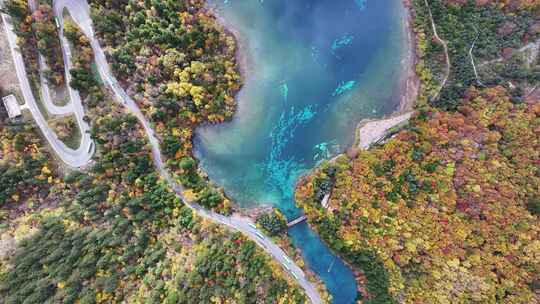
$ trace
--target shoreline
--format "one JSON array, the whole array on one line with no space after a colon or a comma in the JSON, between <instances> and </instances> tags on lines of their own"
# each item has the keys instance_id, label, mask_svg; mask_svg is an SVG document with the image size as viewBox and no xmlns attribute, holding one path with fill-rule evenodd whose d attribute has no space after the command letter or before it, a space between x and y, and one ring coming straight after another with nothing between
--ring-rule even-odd
<instances>
[{"instance_id":1,"label":"shoreline","mask_svg":"<svg viewBox=\"0 0 540 304\"><path fill-rule=\"evenodd\" d=\"M420 80L416 73L416 66L418 61L417 54L417 46L416 35L413 24L414 14L414 10L409 0L403 0L404 12L404 22L403 30L405 31L406 57L402 60L403 68L400 83L401 89L400 87L401 98L398 113L404 113L410 111L412 111L416 103L420 88Z\"/></svg>"},{"instance_id":2,"label":"shoreline","mask_svg":"<svg viewBox=\"0 0 540 304\"><path fill-rule=\"evenodd\" d=\"M233 40L235 44L235 55L236 69L240 77L240 89L234 94L235 108L233 115L230 119L224 121L218 124L220 125L227 124L236 119L240 111L240 105L241 95L244 91L244 85L249 78L248 67L253 65L249 62L252 62L252 56L249 54L246 41L242 39L238 30L220 14L215 5L212 5L206 0L204 5L205 9L215 20L216 24L225 34L227 36ZM222 186L215 184L222 192L225 198L230 201L233 213L236 213L246 215L254 220L256 219L250 215L264 209L268 207L268 205L263 205L252 208L247 208L243 207L229 197ZM211 123L206 122L206 123L201 124L194 129L194 134L196 134L198 129L209 127L216 125ZM199 165L198 171L201 172L204 178L212 182L206 171ZM193 157L197 162L201 162L196 156L195 145L193 151Z\"/></svg>"},{"instance_id":3,"label":"shoreline","mask_svg":"<svg viewBox=\"0 0 540 304\"><path fill-rule=\"evenodd\" d=\"M386 136L387 131L399 125L404 125L414 114L414 109L420 89L420 80L416 73L416 65L418 60L417 53L417 43L413 25L414 15L414 10L409 0L402 0L403 9L402 16L402 23L404 50L404 56L401 61L402 68L401 68L399 84L396 90L396 97L399 98L399 104L393 113L377 118L373 118L363 119L358 122L354 130L355 134L353 145L343 152L328 160L332 161L344 154L350 149L358 149L361 141L359 136L362 132L362 128L368 127L368 133L373 135L368 141L370 145L384 138L379 135L383 132ZM236 106L236 110L231 120L222 123L227 123L233 120L240 114L240 107L245 84L250 78L249 67L253 67L253 56L249 53L249 49L246 41L235 27L220 14L216 6L206 2L205 7L208 12L215 18L216 22L226 34L234 40L235 44L235 59L237 63L237 69L240 75L241 81L241 86L235 96ZM243 207L231 200L233 207L233 212L250 216L268 208L273 206L265 204L259 206L249 207ZM311 170L298 178L298 182L306 175L313 171ZM408 116L404 121L401 117ZM313 168L314 171L319 165ZM393 122L388 123L389 119ZM317 232L311 227L313 231Z\"/></svg>"},{"instance_id":4,"label":"shoreline","mask_svg":"<svg viewBox=\"0 0 540 304\"><path fill-rule=\"evenodd\" d=\"M404 124L404 117L406 122L412 117L420 89L420 80L416 73L417 57L417 44L413 24L414 11L410 0L402 0L403 11L403 24L405 49L404 52L406 54L401 61L402 67L397 94L400 100L398 107L393 113L377 118L362 119L357 125L355 129L355 136L353 146L349 149L368 149L372 144L377 142L384 138L388 130L394 129L394 127Z\"/></svg>"},{"instance_id":5,"label":"shoreline","mask_svg":"<svg viewBox=\"0 0 540 304\"><path fill-rule=\"evenodd\" d=\"M205 1L205 9L214 17L216 22L228 37L232 38L235 44L235 60L237 64L237 70L240 76L241 85L240 88L236 93L234 97L236 105L236 109L231 120L223 122L226 123L232 121L239 113L240 102L244 89L244 85L249 78L249 72L248 74L249 67L253 67L253 58L249 52L247 42L236 28L220 14L216 7L212 5L207 1ZM199 126L204 128L204 125Z\"/></svg>"}]
</instances>

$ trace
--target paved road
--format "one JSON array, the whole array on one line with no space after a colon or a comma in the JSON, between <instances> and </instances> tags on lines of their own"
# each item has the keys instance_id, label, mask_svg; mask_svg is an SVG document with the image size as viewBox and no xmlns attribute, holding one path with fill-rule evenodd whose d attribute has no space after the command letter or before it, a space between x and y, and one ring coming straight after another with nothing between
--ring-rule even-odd
<instances>
[{"instance_id":1,"label":"paved road","mask_svg":"<svg viewBox=\"0 0 540 304\"><path fill-rule=\"evenodd\" d=\"M58 0L54 2L56 14L60 16L63 9L67 8L75 21L79 26L84 34L88 37L95 55L95 59L100 75L103 80L113 91L118 101L125 105L132 114L137 117L144 129L150 142L154 164L163 178L169 183L172 188L182 200L200 216L224 225L241 232L253 240L277 261L288 268L292 276L305 291L311 302L317 304L322 302L320 295L314 285L306 279L302 270L288 258L281 248L276 245L259 231L252 227L253 223L249 218L238 216L238 215L227 217L205 209L194 203L188 201L184 195L184 190L182 186L175 182L166 169L162 159L159 142L150 124L144 116L137 105L132 98L128 96L118 83L110 70L105 54L93 32L89 7L86 0Z\"/></svg>"},{"instance_id":2,"label":"paved road","mask_svg":"<svg viewBox=\"0 0 540 304\"><path fill-rule=\"evenodd\" d=\"M82 132L81 144L79 148L75 150L68 147L61 141L50 127L38 107L30 85L22 55L18 49L17 42L17 38L10 20L10 17L5 14L0 14L5 25L5 30L8 40L21 90L25 103L24 108L28 109L48 142L53 150L64 163L73 168L79 168L87 165L90 161L94 150L94 146L90 138L90 133ZM84 115L83 111L74 113L78 115ZM81 130L87 130L83 125Z\"/></svg>"}]
</instances>

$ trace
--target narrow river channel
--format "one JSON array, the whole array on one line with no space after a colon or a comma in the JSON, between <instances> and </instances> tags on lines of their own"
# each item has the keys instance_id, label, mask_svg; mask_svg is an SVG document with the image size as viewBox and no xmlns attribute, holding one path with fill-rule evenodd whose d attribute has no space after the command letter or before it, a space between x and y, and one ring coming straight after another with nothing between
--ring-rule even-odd
<instances>
[{"instance_id":1,"label":"narrow river channel","mask_svg":"<svg viewBox=\"0 0 540 304\"><path fill-rule=\"evenodd\" d=\"M404 27L405 10L400 0L210 0L210 7L214 8L224 24L238 37L245 84L238 96L239 108L233 122L200 128L195 137L195 152L203 168L214 182L224 187L228 195L244 208L270 204L279 208L290 220L303 213L294 204L294 186L299 176L312 169L317 163L342 151L352 144L356 125L362 118L377 117L393 112L399 104L401 62L407 49ZM316 272L326 285L336 304L352 304L357 295L357 288L353 273L339 258L334 255L307 224L303 223L290 229L289 233L295 245L300 248L309 268Z\"/></svg>"}]
</instances>

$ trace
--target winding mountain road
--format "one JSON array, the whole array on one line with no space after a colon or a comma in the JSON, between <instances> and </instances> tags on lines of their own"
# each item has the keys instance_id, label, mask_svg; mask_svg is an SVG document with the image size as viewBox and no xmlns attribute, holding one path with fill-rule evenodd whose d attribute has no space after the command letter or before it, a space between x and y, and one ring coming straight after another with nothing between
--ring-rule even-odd
<instances>
[{"instance_id":1,"label":"winding mountain road","mask_svg":"<svg viewBox=\"0 0 540 304\"><path fill-rule=\"evenodd\" d=\"M41 96L42 100L44 104L46 110L49 114L56 115L66 115L74 112L71 103L71 101L64 106L59 106L54 103L52 99L50 91L49 84L45 76L45 72L48 68L46 61L43 55L39 53L38 58L38 66L40 73L39 78L40 76ZM29 0L28 5L31 11L34 12L37 10L38 6L35 0Z\"/></svg>"},{"instance_id":2,"label":"winding mountain road","mask_svg":"<svg viewBox=\"0 0 540 304\"><path fill-rule=\"evenodd\" d=\"M159 142L151 125L147 120L136 103L121 87L111 71L105 54L93 32L92 21L90 15L90 9L86 0L56 0L54 4L55 13L58 17L63 28L62 12L66 8L75 22L90 41L93 50L98 71L105 84L111 88L117 100L123 104L141 123L147 135L151 147L154 164L160 174L182 200L200 216L210 220L227 226L244 234L254 241L277 261L289 271L296 282L301 286L312 303L317 304L322 303L321 297L314 284L307 280L302 270L286 256L285 252L253 226L253 222L248 218L237 215L227 217L205 209L187 199L184 194L184 188L173 179L166 168L162 158Z\"/></svg>"},{"instance_id":3,"label":"winding mountain road","mask_svg":"<svg viewBox=\"0 0 540 304\"><path fill-rule=\"evenodd\" d=\"M19 50L17 43L17 38L9 16L2 13L1 18L5 25L5 30L9 46L14 63L17 76L25 104L23 107L28 109L49 144L57 156L67 165L74 168L79 168L83 167L89 163L92 157L94 150L94 146L89 133L87 131L90 127L81 119L84 115L84 111L81 103L80 108L75 107L69 110L78 118L80 117L79 125L81 132L81 143L78 149L72 149L68 147L60 140L55 132L50 127L43 114L40 110L32 90L22 55ZM0 0L0 5L4 3Z\"/></svg>"},{"instance_id":4,"label":"winding mountain road","mask_svg":"<svg viewBox=\"0 0 540 304\"><path fill-rule=\"evenodd\" d=\"M80 95L78 91L72 88L69 84L72 78L70 71L72 68L72 62L70 46L67 39L63 36L63 24L59 29L59 35L61 42L61 48L63 57L66 88L69 95L69 102L63 106L56 106L52 100L48 83L44 76L44 70L47 68L45 58L40 54L38 59L39 61L41 93L41 98L48 113L55 115L66 115L73 114L81 134L81 141L79 149L73 150L77 153L81 154L83 160L88 160L84 163L81 163L79 167L86 165L90 160L93 154L93 142L90 135L90 126L84 119L85 114ZM29 0L28 3L31 11L35 11L38 7L35 0Z\"/></svg>"}]
</instances>

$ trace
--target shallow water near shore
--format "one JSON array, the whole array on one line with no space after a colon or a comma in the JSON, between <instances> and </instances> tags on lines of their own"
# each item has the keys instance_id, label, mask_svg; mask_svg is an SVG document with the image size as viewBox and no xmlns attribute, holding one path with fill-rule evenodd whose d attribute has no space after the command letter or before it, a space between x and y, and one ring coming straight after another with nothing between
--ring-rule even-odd
<instances>
[{"instance_id":1,"label":"shallow water near shore","mask_svg":"<svg viewBox=\"0 0 540 304\"><path fill-rule=\"evenodd\" d=\"M230 197L243 207L254 207L267 203L276 206L291 220L302 213L294 204L294 186L299 176L310 170L320 161L341 152L353 143L355 126L361 119L381 116L391 113L398 107L402 62L405 55L405 33L403 28L404 8L399 0L265 0L210 0L210 5L230 28L238 35L240 50L245 58L245 84L238 96L239 108L233 122L200 128L195 136L195 152L203 168L214 182L222 186ZM321 277L333 297L333 303L344 304L354 303L357 287L352 271L326 247L319 238L304 222L289 230L295 246L300 248L309 267Z\"/></svg>"}]
</instances>

